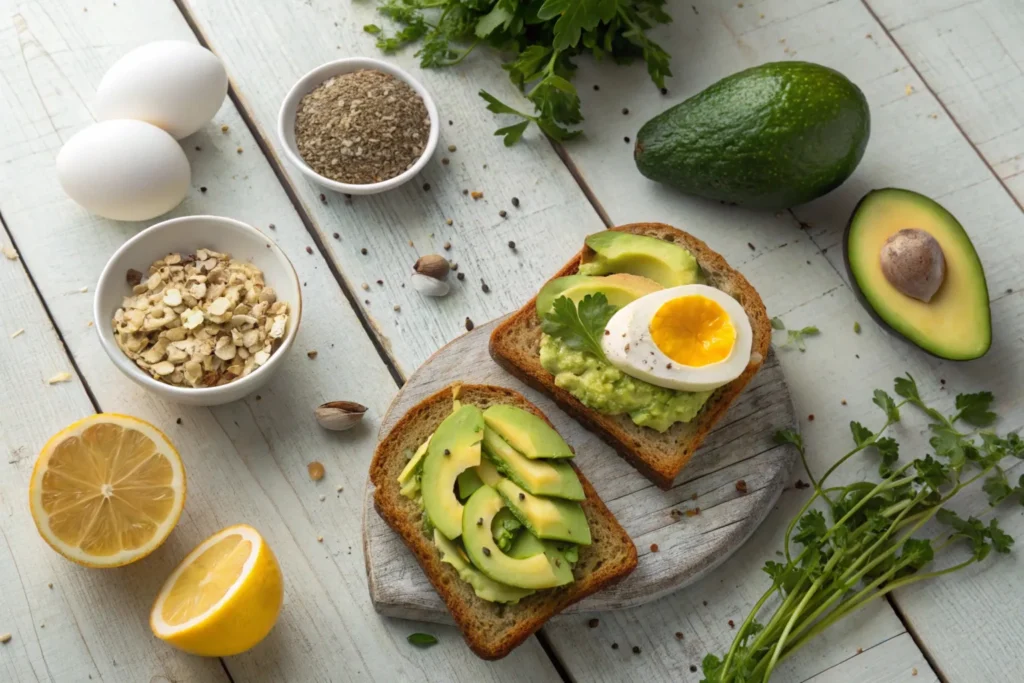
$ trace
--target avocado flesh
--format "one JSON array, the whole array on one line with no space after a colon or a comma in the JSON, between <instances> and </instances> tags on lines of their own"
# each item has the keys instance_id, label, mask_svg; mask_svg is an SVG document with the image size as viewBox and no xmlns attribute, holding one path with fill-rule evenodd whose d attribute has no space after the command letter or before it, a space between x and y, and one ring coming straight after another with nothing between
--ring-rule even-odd
<instances>
[{"instance_id":1,"label":"avocado flesh","mask_svg":"<svg viewBox=\"0 0 1024 683\"><path fill-rule=\"evenodd\" d=\"M420 488L420 483L416 476L422 465L422 461L426 453L430 439L429 436L426 441L418 447L403 470L398 477L397 480L400 485L400 494L408 498L415 498L419 492Z\"/></svg>"},{"instance_id":2,"label":"avocado flesh","mask_svg":"<svg viewBox=\"0 0 1024 683\"><path fill-rule=\"evenodd\" d=\"M530 460L516 451L493 430L485 426L482 446L486 462L492 461L499 471L530 493L537 495L557 497L576 501L585 499L585 494L576 472L568 463L559 461L537 460Z\"/></svg>"},{"instance_id":3,"label":"avocado flesh","mask_svg":"<svg viewBox=\"0 0 1024 683\"><path fill-rule=\"evenodd\" d=\"M584 511L578 502L535 496L527 492L510 480L506 479L498 483L498 491L508 504L509 508L528 530L541 539L560 540L582 545L590 545L592 541L589 526Z\"/></svg>"},{"instance_id":4,"label":"avocado flesh","mask_svg":"<svg viewBox=\"0 0 1024 683\"><path fill-rule=\"evenodd\" d=\"M464 501L470 497L476 490L484 484L478 473L476 467L472 467L465 470L458 475L456 483L458 492L457 496L459 500Z\"/></svg>"},{"instance_id":5,"label":"avocado flesh","mask_svg":"<svg viewBox=\"0 0 1024 683\"><path fill-rule=\"evenodd\" d=\"M565 562L556 563L545 554L536 555L522 559L513 558L501 551L492 537L492 522L496 514L506 506L505 499L495 490L487 485L477 490L466 503L462 534L465 550L473 565L489 578L507 585L527 589L540 589L551 588L571 583L573 579L571 567Z\"/></svg>"},{"instance_id":6,"label":"avocado flesh","mask_svg":"<svg viewBox=\"0 0 1024 683\"><path fill-rule=\"evenodd\" d=\"M430 440L424 460L421 487L424 507L433 525L452 541L460 536L462 527L463 506L455 495L455 488L458 477L464 470L479 465L481 460L481 443L484 425L481 409L472 405L463 405L445 419L439 426Z\"/></svg>"},{"instance_id":7,"label":"avocado flesh","mask_svg":"<svg viewBox=\"0 0 1024 683\"><path fill-rule=\"evenodd\" d=\"M508 553L512 557L520 559L543 553L547 554L549 558L572 565L575 561L570 562L566 556L564 549L569 548L575 549L576 546L559 542L542 540L527 530L522 530L517 537Z\"/></svg>"},{"instance_id":8,"label":"avocado flesh","mask_svg":"<svg viewBox=\"0 0 1024 683\"><path fill-rule=\"evenodd\" d=\"M863 156L870 134L870 115L867 101L860 89L839 72L817 64L789 61L764 64L729 76L647 122L638 133L633 157L639 171L647 178L673 186L686 193L733 204L777 210L808 202L838 187L853 172Z\"/></svg>"},{"instance_id":9,"label":"avocado flesh","mask_svg":"<svg viewBox=\"0 0 1024 683\"><path fill-rule=\"evenodd\" d=\"M507 552L517 538L523 531L523 525L506 506L494 516L492 523L492 536L499 547L502 551Z\"/></svg>"},{"instance_id":10,"label":"avocado flesh","mask_svg":"<svg viewBox=\"0 0 1024 683\"><path fill-rule=\"evenodd\" d=\"M665 288L703 282L703 278L695 258L689 251L682 247L658 238L615 231L606 231L588 236L585 241L592 253L586 253L578 272L589 275L601 275L609 273L626 274L647 279Z\"/></svg>"},{"instance_id":11,"label":"avocado flesh","mask_svg":"<svg viewBox=\"0 0 1024 683\"><path fill-rule=\"evenodd\" d=\"M474 567L457 543L446 538L439 530L435 529L433 534L435 546L439 549L441 556L441 561L450 565L458 572L460 578L470 584L478 597L493 602L513 604L535 592L530 589L524 589L511 586L492 580Z\"/></svg>"},{"instance_id":12,"label":"avocado flesh","mask_svg":"<svg viewBox=\"0 0 1024 683\"><path fill-rule=\"evenodd\" d=\"M538 316L542 318L551 308L556 299L565 296L577 304L587 296L599 293L604 294L609 304L620 308L645 295L663 288L659 283L649 278L627 273L617 273L603 277L592 275L574 275L553 279L545 285L537 296L536 305Z\"/></svg>"},{"instance_id":13,"label":"avocado flesh","mask_svg":"<svg viewBox=\"0 0 1024 683\"><path fill-rule=\"evenodd\" d=\"M890 188L869 192L855 208L847 228L844 242L846 262L851 281L865 306L880 323L936 357L954 360L970 360L984 355L991 346L991 325L988 290L983 267L969 237L955 217L928 197L908 190ZM888 238L903 228L916 228L926 231L940 243L946 266L945 278L936 293L928 303L908 296L896 289L883 274L880 262L881 249Z\"/></svg>"},{"instance_id":14,"label":"avocado flesh","mask_svg":"<svg viewBox=\"0 0 1024 683\"><path fill-rule=\"evenodd\" d=\"M570 458L575 455L568 445L556 431L543 419L534 414L514 406L502 404L489 406L483 413L483 419L486 425L494 431L518 452L531 459L542 458Z\"/></svg>"}]
</instances>

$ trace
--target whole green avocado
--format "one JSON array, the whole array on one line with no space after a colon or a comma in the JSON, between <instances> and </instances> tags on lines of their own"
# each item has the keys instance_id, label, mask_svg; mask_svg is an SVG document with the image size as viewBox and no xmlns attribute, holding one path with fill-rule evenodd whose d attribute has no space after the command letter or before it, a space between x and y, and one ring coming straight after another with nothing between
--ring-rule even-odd
<instances>
[{"instance_id":1,"label":"whole green avocado","mask_svg":"<svg viewBox=\"0 0 1024 683\"><path fill-rule=\"evenodd\" d=\"M870 110L862 91L841 73L814 63L790 61L763 64L731 75L648 121L637 134L634 156L637 167L644 176L701 197L754 208L783 209L813 200L836 188L850 176L863 156L870 133Z\"/></svg>"}]
</instances>

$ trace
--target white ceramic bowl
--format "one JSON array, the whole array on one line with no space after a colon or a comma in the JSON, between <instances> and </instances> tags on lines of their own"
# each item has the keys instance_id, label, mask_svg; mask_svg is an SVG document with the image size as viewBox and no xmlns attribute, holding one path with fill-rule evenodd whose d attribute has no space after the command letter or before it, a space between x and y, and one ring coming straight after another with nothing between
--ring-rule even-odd
<instances>
[{"instance_id":1,"label":"white ceramic bowl","mask_svg":"<svg viewBox=\"0 0 1024 683\"><path fill-rule=\"evenodd\" d=\"M164 221L142 231L122 245L109 260L101 273L94 297L94 324L104 349L117 368L142 387L167 400L188 405L219 405L240 399L264 385L282 364L295 339L302 313L301 284L291 262L276 244L253 227L233 219L215 216L188 216ZM117 345L113 333L112 320L123 299L133 289L126 279L128 269L136 269L146 274L151 263L172 252L188 254L201 247L231 255L235 259L252 263L263 271L266 285L275 289L279 300L289 304L289 323L283 340L265 364L250 374L225 385L201 388L179 387L157 381L135 364Z\"/></svg>"},{"instance_id":2,"label":"white ceramic bowl","mask_svg":"<svg viewBox=\"0 0 1024 683\"><path fill-rule=\"evenodd\" d=\"M409 74L396 66L380 60L362 57L340 59L324 64L306 74L294 85L285 98L279 113L278 132L286 156L305 176L324 187L340 193L364 195L374 194L393 189L405 183L421 171L436 150L439 134L439 120L435 103L425 88ZM297 108L303 97L331 77L360 70L375 70L387 73L407 83L424 101L430 120L430 132L424 152L414 165L399 175L377 183L365 184L351 184L339 182L322 176L306 164L298 150L295 135L295 122Z\"/></svg>"}]
</instances>

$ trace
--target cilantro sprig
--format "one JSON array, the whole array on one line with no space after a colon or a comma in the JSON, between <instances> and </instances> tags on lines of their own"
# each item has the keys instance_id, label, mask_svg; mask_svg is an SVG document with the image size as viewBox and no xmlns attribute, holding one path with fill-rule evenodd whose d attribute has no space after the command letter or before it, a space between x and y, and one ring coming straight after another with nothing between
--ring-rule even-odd
<instances>
[{"instance_id":1,"label":"cilantro sprig","mask_svg":"<svg viewBox=\"0 0 1024 683\"><path fill-rule=\"evenodd\" d=\"M600 359L605 360L601 342L607 323L618 309L608 303L606 296L602 293L587 294L578 305L564 295L554 300L550 311L546 313L542 322L542 332L558 338L571 349L588 353Z\"/></svg>"},{"instance_id":2,"label":"cilantro sprig","mask_svg":"<svg viewBox=\"0 0 1024 683\"><path fill-rule=\"evenodd\" d=\"M773 317L770 322L773 330L787 332L787 338L782 348L796 348L802 352L806 352L805 338L809 336L817 336L820 332L816 326L808 326L798 329L787 329L784 322L778 317Z\"/></svg>"},{"instance_id":3,"label":"cilantro sprig","mask_svg":"<svg viewBox=\"0 0 1024 683\"><path fill-rule=\"evenodd\" d=\"M763 568L772 583L740 627L729 651L721 657L709 653L703 661L704 683L765 683L778 664L844 617L899 588L961 570L985 559L993 552L1008 553L1014 541L994 519L964 518L948 506L968 486L984 479L983 488L993 506L1012 497L1024 502L1024 475L1014 486L1000 464L1007 458L1024 458L1024 442L1015 432L1002 436L986 429L998 418L992 409L993 395L987 392L957 395L953 415L946 415L924 402L911 375L895 380L896 399L886 392L876 389L873 400L886 419L876 431L856 421L849 424L854 446L816 480L807 466L805 446L800 435L789 429L776 433L776 442L794 445L815 491L787 528L780 561L768 561ZM901 419L904 406L913 406L928 418L933 452L901 464L898 441L884 433ZM866 480L843 485L826 484L837 469L855 455L870 452L878 458L880 481ZM966 546L966 559L942 561L947 547Z\"/></svg>"},{"instance_id":4,"label":"cilantro sprig","mask_svg":"<svg viewBox=\"0 0 1024 683\"><path fill-rule=\"evenodd\" d=\"M646 34L654 25L672 21L663 8L667 0L383 0L377 10L398 27L390 34L374 23L363 27L366 32L376 36L378 48L391 53L413 43L421 44L416 54L424 67L446 67L458 64L481 43L512 56L503 65L513 83L523 92L533 109L533 114L508 105L482 89L479 94L492 112L515 117L519 120L496 131L508 146L518 141L532 122L556 141L576 137L583 119L579 95L572 81L576 67L573 59L587 52L598 59L608 57L619 64L641 57L655 86L664 88L665 78L671 76L668 54Z\"/></svg>"}]
</instances>

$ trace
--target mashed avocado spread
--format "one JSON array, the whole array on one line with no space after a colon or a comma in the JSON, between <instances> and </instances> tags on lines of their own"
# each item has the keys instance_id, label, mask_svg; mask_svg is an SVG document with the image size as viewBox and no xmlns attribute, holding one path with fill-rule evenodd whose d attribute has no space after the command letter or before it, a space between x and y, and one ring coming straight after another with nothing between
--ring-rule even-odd
<instances>
[{"instance_id":1,"label":"mashed avocado spread","mask_svg":"<svg viewBox=\"0 0 1024 683\"><path fill-rule=\"evenodd\" d=\"M541 341L540 360L543 367L554 376L556 385L566 390L588 407L605 414L628 414L635 424L664 432L677 422L687 422L693 419L713 392L685 392L662 388L629 376L603 360L581 351L572 350L557 338L544 334Z\"/></svg>"}]
</instances>

